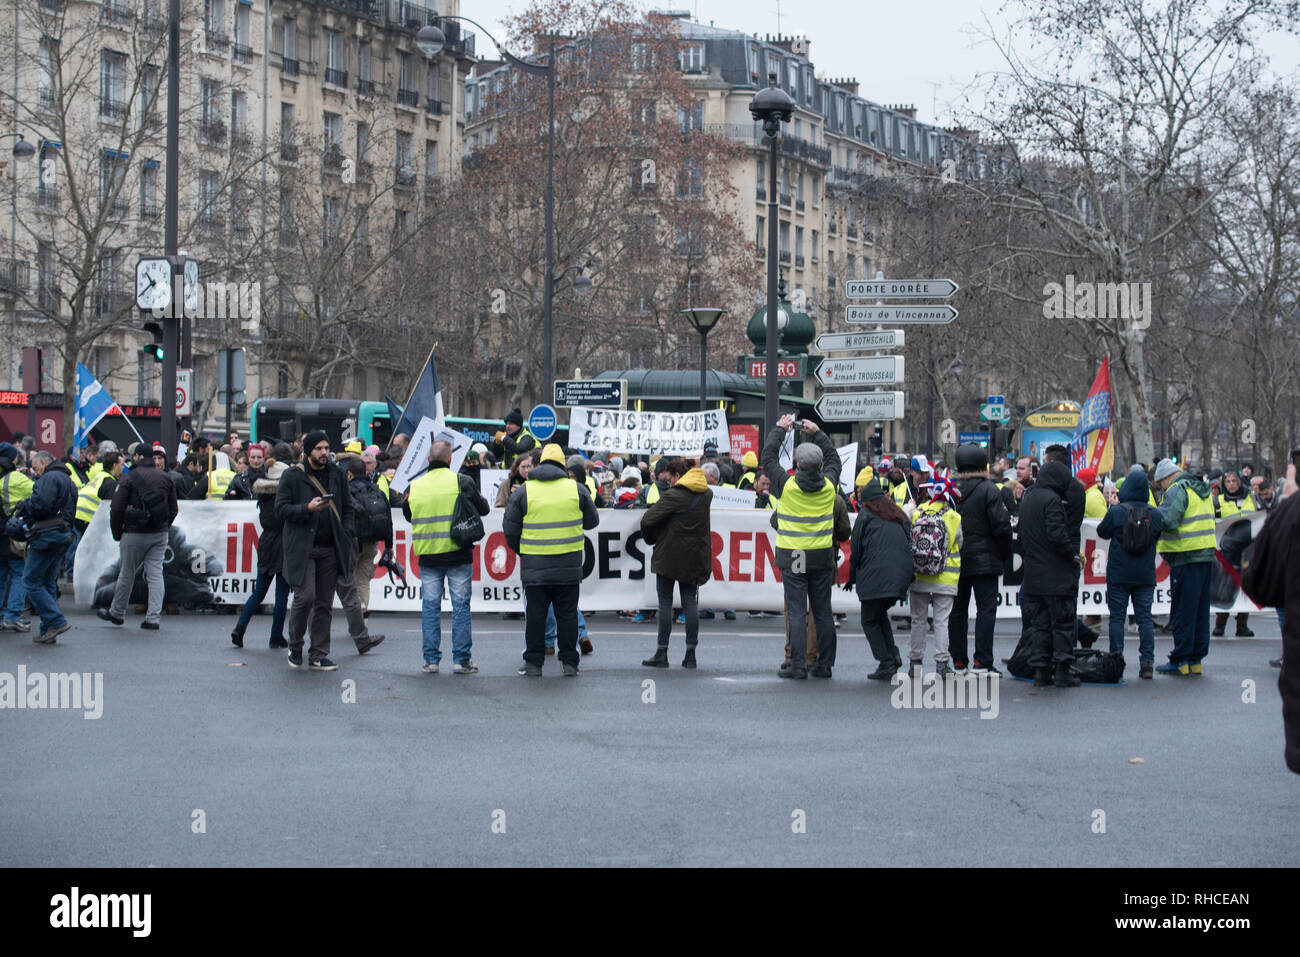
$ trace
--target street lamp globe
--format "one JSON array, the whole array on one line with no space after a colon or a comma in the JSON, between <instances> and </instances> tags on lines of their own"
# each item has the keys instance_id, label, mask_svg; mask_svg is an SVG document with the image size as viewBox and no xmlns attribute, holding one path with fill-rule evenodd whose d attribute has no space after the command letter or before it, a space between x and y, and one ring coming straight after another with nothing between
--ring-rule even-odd
<instances>
[{"instance_id":1,"label":"street lamp globe","mask_svg":"<svg viewBox=\"0 0 1300 957\"><path fill-rule=\"evenodd\" d=\"M590 277L583 275L579 275L572 280L572 288L574 292L580 295L586 295L591 293L593 288L593 284Z\"/></svg>"},{"instance_id":2,"label":"street lamp globe","mask_svg":"<svg viewBox=\"0 0 1300 957\"><path fill-rule=\"evenodd\" d=\"M446 45L446 38L440 28L432 25L426 25L417 32L416 39L416 45L425 56L431 58L440 53Z\"/></svg>"},{"instance_id":3,"label":"street lamp globe","mask_svg":"<svg viewBox=\"0 0 1300 957\"><path fill-rule=\"evenodd\" d=\"M702 334L706 334L712 330L724 313L723 309L707 307L696 307L683 310L683 314L687 317L695 329Z\"/></svg>"},{"instance_id":4,"label":"street lamp globe","mask_svg":"<svg viewBox=\"0 0 1300 957\"><path fill-rule=\"evenodd\" d=\"M956 375L961 375L964 370L964 364L960 358L954 360L951 366L951 372Z\"/></svg>"},{"instance_id":5,"label":"street lamp globe","mask_svg":"<svg viewBox=\"0 0 1300 957\"><path fill-rule=\"evenodd\" d=\"M796 104L792 97L777 85L776 73L769 73L769 86L759 91L752 100L749 109L755 120L762 123L765 134L774 138L779 131L781 122L789 122Z\"/></svg>"},{"instance_id":6,"label":"street lamp globe","mask_svg":"<svg viewBox=\"0 0 1300 957\"><path fill-rule=\"evenodd\" d=\"M26 159L31 157L36 154L36 149L31 143L27 142L21 134L17 134L17 141L13 147L12 154L15 159Z\"/></svg>"}]
</instances>

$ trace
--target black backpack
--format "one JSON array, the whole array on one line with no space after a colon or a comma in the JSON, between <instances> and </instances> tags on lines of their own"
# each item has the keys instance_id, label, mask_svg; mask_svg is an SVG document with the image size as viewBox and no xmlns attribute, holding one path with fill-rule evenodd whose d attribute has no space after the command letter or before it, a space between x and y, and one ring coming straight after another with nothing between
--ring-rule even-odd
<instances>
[{"instance_id":1,"label":"black backpack","mask_svg":"<svg viewBox=\"0 0 1300 957\"><path fill-rule=\"evenodd\" d=\"M1157 537L1151 518L1151 507L1144 503L1122 503L1125 510L1124 522L1118 537L1119 544L1127 553L1135 555L1143 555L1155 544Z\"/></svg>"},{"instance_id":2,"label":"black backpack","mask_svg":"<svg viewBox=\"0 0 1300 957\"><path fill-rule=\"evenodd\" d=\"M386 540L391 529L391 516L390 503L379 488L370 482L356 482L350 488L352 505L356 514L355 536L359 542L374 542Z\"/></svg>"},{"instance_id":3,"label":"black backpack","mask_svg":"<svg viewBox=\"0 0 1300 957\"><path fill-rule=\"evenodd\" d=\"M132 481L132 486L138 506L128 504L126 515L128 519L141 524L156 525L167 525L169 517L167 498L162 492L137 481Z\"/></svg>"}]
</instances>

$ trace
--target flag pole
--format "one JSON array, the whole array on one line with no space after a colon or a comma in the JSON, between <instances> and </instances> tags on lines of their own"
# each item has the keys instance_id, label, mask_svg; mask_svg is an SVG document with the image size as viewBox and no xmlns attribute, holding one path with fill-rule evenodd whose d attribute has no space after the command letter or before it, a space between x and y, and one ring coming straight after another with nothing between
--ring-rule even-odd
<instances>
[{"instance_id":1,"label":"flag pole","mask_svg":"<svg viewBox=\"0 0 1300 957\"><path fill-rule=\"evenodd\" d=\"M429 362L433 357L438 343L436 340L429 352L425 362L421 367L415 382L409 391L407 401L403 406L403 417L407 408L409 408L411 402L422 378L424 371L428 366ZM393 439L396 434L397 427L400 423L393 423L393 431L385 448L385 452L391 447Z\"/></svg>"},{"instance_id":2,"label":"flag pole","mask_svg":"<svg viewBox=\"0 0 1300 957\"><path fill-rule=\"evenodd\" d=\"M145 444L145 441L130 419L121 408L120 405L115 405L115 407L127 423L142 445Z\"/></svg>"}]
</instances>

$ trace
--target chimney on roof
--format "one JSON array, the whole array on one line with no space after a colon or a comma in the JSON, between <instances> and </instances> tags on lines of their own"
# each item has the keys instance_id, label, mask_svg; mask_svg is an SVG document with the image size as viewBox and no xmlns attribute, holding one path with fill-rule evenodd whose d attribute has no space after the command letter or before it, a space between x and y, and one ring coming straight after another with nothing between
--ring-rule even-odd
<instances>
[{"instance_id":1,"label":"chimney on roof","mask_svg":"<svg viewBox=\"0 0 1300 957\"><path fill-rule=\"evenodd\" d=\"M837 79L832 79L828 81L831 85L848 92L853 95L857 95L859 87L858 81L854 78L841 78Z\"/></svg>"}]
</instances>

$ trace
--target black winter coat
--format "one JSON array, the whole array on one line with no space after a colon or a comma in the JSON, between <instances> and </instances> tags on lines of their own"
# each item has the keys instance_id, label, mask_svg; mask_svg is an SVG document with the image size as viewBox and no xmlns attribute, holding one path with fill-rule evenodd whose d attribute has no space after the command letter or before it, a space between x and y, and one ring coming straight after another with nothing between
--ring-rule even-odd
<instances>
[{"instance_id":1,"label":"black winter coat","mask_svg":"<svg viewBox=\"0 0 1300 957\"><path fill-rule=\"evenodd\" d=\"M288 469L285 464L277 462L266 468L266 474L253 482L252 490L257 502L260 529L258 544L258 555L259 571L264 569L268 572L282 573L283 553L282 549L283 521L276 515L275 506L280 480Z\"/></svg>"},{"instance_id":2,"label":"black winter coat","mask_svg":"<svg viewBox=\"0 0 1300 957\"><path fill-rule=\"evenodd\" d=\"M64 520L70 530L75 514L75 508L78 492L71 479L67 465L61 461L55 461L47 466L41 476L35 479L31 496L19 506L29 525L57 518Z\"/></svg>"},{"instance_id":3,"label":"black winter coat","mask_svg":"<svg viewBox=\"0 0 1300 957\"><path fill-rule=\"evenodd\" d=\"M353 573L353 532L354 520L345 470L332 463L327 463L323 475L316 476L327 491L333 494L333 507L328 506L313 514L308 509L308 503L320 494L308 479L306 471L310 466L305 464L288 468L281 478L275 501L275 514L283 522L282 567L285 580L292 589L300 588L305 580L310 553L315 540L317 522L328 522L331 529L332 540L340 571L340 580L350 581Z\"/></svg>"},{"instance_id":4,"label":"black winter coat","mask_svg":"<svg viewBox=\"0 0 1300 957\"><path fill-rule=\"evenodd\" d=\"M521 581L524 586L578 584L582 581L585 549L557 555L520 555ZM551 462L544 462L533 468L527 480L512 493L503 514L502 529L508 546L518 554L523 520L527 513L527 494L529 485L534 482L573 481L566 470ZM584 530L595 528L599 523L599 515L586 487L576 483Z\"/></svg>"},{"instance_id":5,"label":"black winter coat","mask_svg":"<svg viewBox=\"0 0 1300 957\"><path fill-rule=\"evenodd\" d=\"M1012 532L1009 514L1000 491L984 472L959 474L957 478L960 495L958 510L962 518L961 574L965 576L976 575L997 575L1003 572L1003 556L1010 554Z\"/></svg>"},{"instance_id":6,"label":"black winter coat","mask_svg":"<svg viewBox=\"0 0 1300 957\"><path fill-rule=\"evenodd\" d=\"M851 538L849 580L855 583L857 595L861 602L888 598L898 600L905 598L913 578L913 565L909 529L895 522L881 519L864 507L858 511Z\"/></svg>"},{"instance_id":7,"label":"black winter coat","mask_svg":"<svg viewBox=\"0 0 1300 957\"><path fill-rule=\"evenodd\" d=\"M659 500L645 513L640 524L642 533L654 538L651 570L654 574L691 586L701 586L711 578L712 556L710 511L713 494L706 484L700 490L687 484L690 472L677 483L661 493ZM699 482L704 483L703 474L699 472Z\"/></svg>"},{"instance_id":8,"label":"black winter coat","mask_svg":"<svg viewBox=\"0 0 1300 957\"><path fill-rule=\"evenodd\" d=\"M1023 496L1020 503L1018 530L1024 562L1024 589L1027 594L1038 596L1072 596L1077 594L1079 525L1070 526L1065 498L1070 483L1074 481L1068 467L1058 462L1049 462L1042 467L1037 481Z\"/></svg>"},{"instance_id":9,"label":"black winter coat","mask_svg":"<svg viewBox=\"0 0 1300 957\"><path fill-rule=\"evenodd\" d=\"M123 533L156 533L166 531L175 520L179 511L175 486L169 475L154 466L152 458L142 458L138 464L122 476L112 498L110 508L110 528L114 540L120 541ZM150 520L141 518L147 510L141 494L144 490L162 498L166 505L166 518Z\"/></svg>"}]
</instances>

